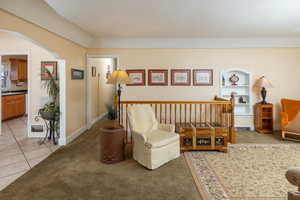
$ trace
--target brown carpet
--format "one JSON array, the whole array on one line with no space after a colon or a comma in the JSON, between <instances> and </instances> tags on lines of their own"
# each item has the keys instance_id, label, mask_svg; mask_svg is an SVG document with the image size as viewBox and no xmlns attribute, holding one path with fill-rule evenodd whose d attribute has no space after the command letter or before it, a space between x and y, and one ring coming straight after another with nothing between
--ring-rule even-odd
<instances>
[{"instance_id":1,"label":"brown carpet","mask_svg":"<svg viewBox=\"0 0 300 200\"><path fill-rule=\"evenodd\" d=\"M45 160L0 192L0 199L5 200L97 200L171 200L192 200L201 199L189 170L183 156L167 164L156 170L152 171L146 169L130 158L117 164L107 165L99 162L99 154L98 129L102 122L100 122L69 145L58 150Z\"/></svg>"},{"instance_id":2,"label":"brown carpet","mask_svg":"<svg viewBox=\"0 0 300 200\"><path fill-rule=\"evenodd\" d=\"M103 164L99 161L99 154L98 129L102 122L99 122L90 130L86 132L72 143L58 150L45 160L0 192L0 200L97 200L154 200L192 200L201 199L192 176L183 156L153 171L148 170L143 167L130 158L120 163L111 165ZM278 136L268 135L264 135L253 132L246 131L237 133L238 143L288 143L280 140Z\"/></svg>"}]
</instances>

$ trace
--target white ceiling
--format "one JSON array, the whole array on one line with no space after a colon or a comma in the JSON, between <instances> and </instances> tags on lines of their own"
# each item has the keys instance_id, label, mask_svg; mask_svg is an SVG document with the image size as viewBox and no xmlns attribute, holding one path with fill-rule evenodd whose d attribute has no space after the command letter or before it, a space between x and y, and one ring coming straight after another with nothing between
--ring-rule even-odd
<instances>
[{"instance_id":1,"label":"white ceiling","mask_svg":"<svg viewBox=\"0 0 300 200\"><path fill-rule=\"evenodd\" d=\"M42 27L50 31L68 39L82 46L87 47L91 46L94 42L94 38L88 33L77 26L71 23L67 20L56 13L47 3L42 0L22 0L24 1L16 0L0 0L0 9L6 11L26 20L32 23Z\"/></svg>"},{"instance_id":2,"label":"white ceiling","mask_svg":"<svg viewBox=\"0 0 300 200\"><path fill-rule=\"evenodd\" d=\"M300 0L84 0L44 0L58 13L91 34L96 37L131 38L218 38L292 38L300 37Z\"/></svg>"}]
</instances>

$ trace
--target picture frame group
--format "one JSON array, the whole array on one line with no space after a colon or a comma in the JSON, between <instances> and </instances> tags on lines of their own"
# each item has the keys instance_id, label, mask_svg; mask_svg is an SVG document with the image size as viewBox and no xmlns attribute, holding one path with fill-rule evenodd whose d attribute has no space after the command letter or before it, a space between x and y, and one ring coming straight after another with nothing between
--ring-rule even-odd
<instances>
[{"instance_id":1,"label":"picture frame group","mask_svg":"<svg viewBox=\"0 0 300 200\"><path fill-rule=\"evenodd\" d=\"M169 86L169 70L170 72L170 80L171 78L170 85L173 86L191 86L192 84L195 86L213 86L213 70L211 69L170 69L172 70L164 69L147 69L148 77L147 81L149 86ZM127 71L128 75L132 82L126 86L146 86L146 69L129 69L125 71Z\"/></svg>"}]
</instances>

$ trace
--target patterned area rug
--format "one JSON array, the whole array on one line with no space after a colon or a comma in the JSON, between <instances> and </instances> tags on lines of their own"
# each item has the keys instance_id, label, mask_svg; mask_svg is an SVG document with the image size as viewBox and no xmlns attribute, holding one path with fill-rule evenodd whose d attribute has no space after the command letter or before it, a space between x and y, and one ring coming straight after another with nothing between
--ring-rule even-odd
<instances>
[{"instance_id":1,"label":"patterned area rug","mask_svg":"<svg viewBox=\"0 0 300 200\"><path fill-rule=\"evenodd\" d=\"M192 173L200 193L205 200L243 200L247 199L254 200L279 200L287 199L287 191L295 191L298 189L286 181L285 174L288 167L296 166L300 166L300 144L236 144L230 145L228 153L214 152L207 151L187 152L184 154Z\"/></svg>"}]
</instances>

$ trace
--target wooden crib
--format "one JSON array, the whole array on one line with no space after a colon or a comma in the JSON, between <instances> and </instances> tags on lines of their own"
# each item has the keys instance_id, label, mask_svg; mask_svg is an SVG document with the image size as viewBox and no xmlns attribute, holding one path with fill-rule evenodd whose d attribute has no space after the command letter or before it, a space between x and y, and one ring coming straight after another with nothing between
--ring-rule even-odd
<instances>
[{"instance_id":1,"label":"wooden crib","mask_svg":"<svg viewBox=\"0 0 300 200\"><path fill-rule=\"evenodd\" d=\"M177 126L180 124L206 124L210 124L210 126L221 127L228 132L228 141L231 143L236 143L235 121L234 114L235 98L232 94L230 100L223 99L216 96L213 101L121 101L120 110L120 124L123 125L126 131L125 143L132 143L132 138L130 132L128 123L127 114L128 105L141 104L149 104L153 109L155 113L157 119L160 123L173 124Z\"/></svg>"}]
</instances>

